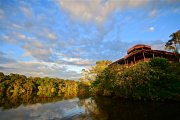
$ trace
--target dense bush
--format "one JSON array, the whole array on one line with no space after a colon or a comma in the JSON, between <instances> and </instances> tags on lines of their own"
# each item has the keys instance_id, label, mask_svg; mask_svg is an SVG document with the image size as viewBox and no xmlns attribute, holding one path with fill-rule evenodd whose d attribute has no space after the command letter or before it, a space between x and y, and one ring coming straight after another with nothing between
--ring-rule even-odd
<instances>
[{"instance_id":1,"label":"dense bush","mask_svg":"<svg viewBox=\"0 0 180 120\"><path fill-rule=\"evenodd\" d=\"M145 62L139 63L131 67L127 68L124 66L114 65L109 67L104 70L101 74L97 75L96 80L93 85L92 87L96 90L94 93L99 93L102 95L109 96L114 95L125 98L141 99L146 100L146 99L153 100L180 100L179 95L180 97L180 64L178 63L167 63L169 62L165 59L161 58L156 58L151 60L151 61L147 63Z\"/></svg>"}]
</instances>

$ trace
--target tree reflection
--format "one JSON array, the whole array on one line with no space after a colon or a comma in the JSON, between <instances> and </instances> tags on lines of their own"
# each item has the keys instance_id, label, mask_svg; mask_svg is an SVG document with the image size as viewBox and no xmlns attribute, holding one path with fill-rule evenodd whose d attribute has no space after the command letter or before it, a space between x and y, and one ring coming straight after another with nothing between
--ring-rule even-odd
<instances>
[{"instance_id":1,"label":"tree reflection","mask_svg":"<svg viewBox=\"0 0 180 120\"><path fill-rule=\"evenodd\" d=\"M54 94L47 93L49 94L43 93L39 94L41 95L33 94L31 93L33 92L27 92L25 93L20 95L18 94L7 94L7 96L5 96L1 97L0 102L0 107L2 107L4 109L16 108L20 106L21 104L26 105L38 103L47 103L59 101L63 99L69 99L73 98L77 96L77 94L73 93L67 93L69 92L64 93L59 96L55 96Z\"/></svg>"},{"instance_id":2,"label":"tree reflection","mask_svg":"<svg viewBox=\"0 0 180 120\"><path fill-rule=\"evenodd\" d=\"M144 102L130 101L117 99L113 99L101 97L95 97L97 98L89 99L81 99L79 103L79 105L85 107L85 114L80 118L84 119L88 119L90 118L94 120L139 120L147 120L145 119L152 120L158 119L169 120L169 119L178 120L179 118L179 113L180 103L162 103L154 102L156 103L148 102Z\"/></svg>"}]
</instances>

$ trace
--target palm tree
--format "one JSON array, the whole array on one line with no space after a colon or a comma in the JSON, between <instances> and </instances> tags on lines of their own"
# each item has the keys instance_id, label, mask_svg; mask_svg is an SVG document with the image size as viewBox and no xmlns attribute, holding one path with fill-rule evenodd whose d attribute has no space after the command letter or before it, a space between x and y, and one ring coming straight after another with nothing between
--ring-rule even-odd
<instances>
[{"instance_id":1,"label":"palm tree","mask_svg":"<svg viewBox=\"0 0 180 120\"><path fill-rule=\"evenodd\" d=\"M172 50L176 53L178 53L177 44L180 44L180 30L176 31L178 32L173 33L170 35L171 39L167 42L165 46L166 48L167 49Z\"/></svg>"}]
</instances>

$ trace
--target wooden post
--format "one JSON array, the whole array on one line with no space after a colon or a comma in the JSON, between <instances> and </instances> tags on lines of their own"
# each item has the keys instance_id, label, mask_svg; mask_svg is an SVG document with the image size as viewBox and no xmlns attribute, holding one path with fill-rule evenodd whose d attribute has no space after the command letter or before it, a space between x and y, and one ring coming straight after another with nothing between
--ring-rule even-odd
<instances>
[{"instance_id":1,"label":"wooden post","mask_svg":"<svg viewBox=\"0 0 180 120\"><path fill-rule=\"evenodd\" d=\"M136 63L135 54L134 56L134 63Z\"/></svg>"},{"instance_id":2,"label":"wooden post","mask_svg":"<svg viewBox=\"0 0 180 120\"><path fill-rule=\"evenodd\" d=\"M153 59L154 57L154 52L153 54Z\"/></svg>"},{"instance_id":3,"label":"wooden post","mask_svg":"<svg viewBox=\"0 0 180 120\"><path fill-rule=\"evenodd\" d=\"M144 63L145 61L145 55L143 51Z\"/></svg>"}]
</instances>

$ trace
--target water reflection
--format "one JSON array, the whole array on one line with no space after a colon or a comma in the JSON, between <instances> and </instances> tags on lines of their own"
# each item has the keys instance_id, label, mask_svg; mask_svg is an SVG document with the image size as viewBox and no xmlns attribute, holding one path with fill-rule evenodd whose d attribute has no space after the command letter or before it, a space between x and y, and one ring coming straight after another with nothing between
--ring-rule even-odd
<instances>
[{"instance_id":1,"label":"water reflection","mask_svg":"<svg viewBox=\"0 0 180 120\"><path fill-rule=\"evenodd\" d=\"M175 120L179 120L180 107L180 103L152 103L148 102L144 103L140 102L124 101L117 99L101 98L103 97L93 98L87 98L81 99L75 96L72 99L72 95L70 98L63 99L65 98L59 97L45 97L31 96L31 101L29 97L28 101L23 101L13 100L13 103L11 100L7 101L4 101L8 99L1 99L0 119L3 120L39 120L133 120L168 120L170 119Z\"/></svg>"},{"instance_id":2,"label":"water reflection","mask_svg":"<svg viewBox=\"0 0 180 120\"><path fill-rule=\"evenodd\" d=\"M140 102L128 101L124 101L117 99L98 98L96 99L95 99L98 110L100 115L99 117L100 119L103 115L104 117L104 119L115 120L162 120L170 120L168 119L175 120L179 120L180 107L180 103L164 103Z\"/></svg>"},{"instance_id":3,"label":"water reflection","mask_svg":"<svg viewBox=\"0 0 180 120\"><path fill-rule=\"evenodd\" d=\"M21 105L15 109L11 109L5 110L3 111L1 108L0 115L0 119L2 120L6 120L17 119L15 120L24 119L30 120L35 119L41 120L48 119L61 119L66 117L69 116L69 117L75 115L80 114L84 112L84 111L85 110L78 106L79 99L77 98L73 98L75 99L66 100L62 100L57 102L51 103L42 104L42 103L31 104L24 106L25 105Z\"/></svg>"}]
</instances>

